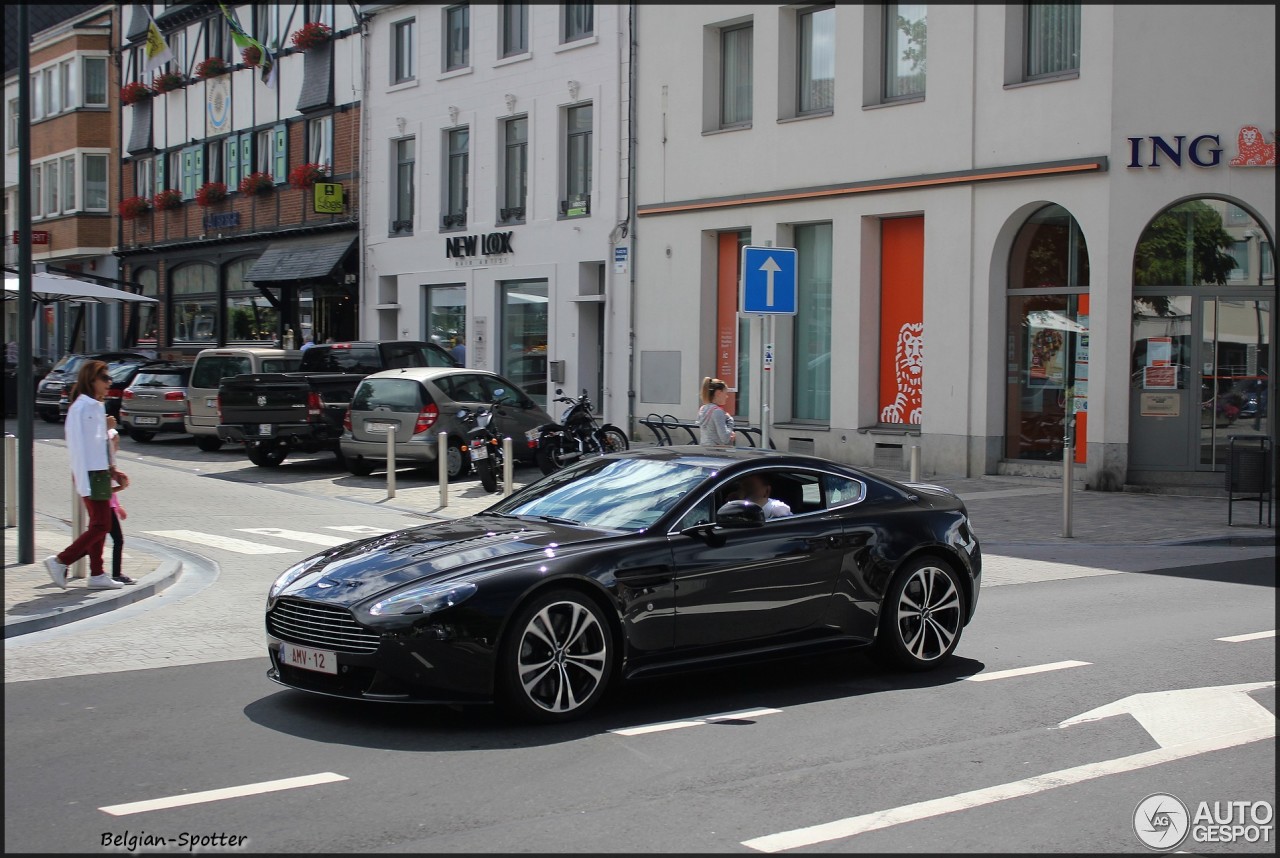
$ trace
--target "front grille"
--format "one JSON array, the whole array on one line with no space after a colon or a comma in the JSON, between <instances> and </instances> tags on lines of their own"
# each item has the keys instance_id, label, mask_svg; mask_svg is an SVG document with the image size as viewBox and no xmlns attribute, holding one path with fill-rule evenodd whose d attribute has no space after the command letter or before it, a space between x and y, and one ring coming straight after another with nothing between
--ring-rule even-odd
<instances>
[{"instance_id":1,"label":"front grille","mask_svg":"<svg viewBox=\"0 0 1280 858\"><path fill-rule=\"evenodd\" d=\"M290 599L280 599L267 614L267 626L269 633L281 639L302 645L317 647L339 652L363 654L376 652L380 640L377 634L358 625L347 609Z\"/></svg>"}]
</instances>

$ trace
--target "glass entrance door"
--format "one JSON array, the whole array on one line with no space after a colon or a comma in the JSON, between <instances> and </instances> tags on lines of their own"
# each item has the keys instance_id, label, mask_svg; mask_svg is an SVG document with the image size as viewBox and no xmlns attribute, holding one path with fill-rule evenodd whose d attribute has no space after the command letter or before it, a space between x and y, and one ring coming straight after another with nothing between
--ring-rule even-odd
<instances>
[{"instance_id":1,"label":"glass entrance door","mask_svg":"<svg viewBox=\"0 0 1280 858\"><path fill-rule=\"evenodd\" d=\"M1198 424L1199 470L1221 471L1225 469L1230 435L1266 435L1270 433L1269 388L1272 368L1272 301L1264 299L1205 298L1201 300L1202 334L1199 346L1200 408Z\"/></svg>"}]
</instances>

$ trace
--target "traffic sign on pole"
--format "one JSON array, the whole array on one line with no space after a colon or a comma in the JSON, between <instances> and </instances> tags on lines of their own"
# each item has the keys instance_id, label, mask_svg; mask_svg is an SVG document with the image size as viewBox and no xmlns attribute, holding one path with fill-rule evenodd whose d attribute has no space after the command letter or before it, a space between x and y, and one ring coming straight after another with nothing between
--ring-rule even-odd
<instances>
[{"instance_id":1,"label":"traffic sign on pole","mask_svg":"<svg viewBox=\"0 0 1280 858\"><path fill-rule=\"evenodd\" d=\"M742 251L742 286L740 304L742 313L764 315L795 315L797 311L797 251L793 248L745 246Z\"/></svg>"}]
</instances>

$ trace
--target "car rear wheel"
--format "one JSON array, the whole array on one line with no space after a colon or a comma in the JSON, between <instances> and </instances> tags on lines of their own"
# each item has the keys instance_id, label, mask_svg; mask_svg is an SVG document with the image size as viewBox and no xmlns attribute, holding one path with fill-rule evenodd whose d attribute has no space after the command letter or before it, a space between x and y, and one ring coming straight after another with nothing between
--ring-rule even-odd
<instances>
[{"instance_id":1,"label":"car rear wheel","mask_svg":"<svg viewBox=\"0 0 1280 858\"><path fill-rule=\"evenodd\" d=\"M61 417L57 409L40 409L38 412L40 417L45 421L51 423L57 423L60 421Z\"/></svg>"},{"instance_id":2,"label":"car rear wheel","mask_svg":"<svg viewBox=\"0 0 1280 858\"><path fill-rule=\"evenodd\" d=\"M221 449L223 445L223 441L219 438L213 436L199 435L194 438L196 438L196 444L199 449L204 452L215 452Z\"/></svg>"},{"instance_id":3,"label":"car rear wheel","mask_svg":"<svg viewBox=\"0 0 1280 858\"><path fill-rule=\"evenodd\" d=\"M135 442L144 443L150 442L154 438L156 433L152 431L141 430L136 428L130 430L130 436Z\"/></svg>"},{"instance_id":4,"label":"car rear wheel","mask_svg":"<svg viewBox=\"0 0 1280 858\"><path fill-rule=\"evenodd\" d=\"M950 564L940 558L929 556L912 561L902 568L892 580L881 607L880 626L876 642L880 654L893 665L910 670L927 670L945 661L958 645L964 625L965 598L959 577Z\"/></svg>"},{"instance_id":5,"label":"car rear wheel","mask_svg":"<svg viewBox=\"0 0 1280 858\"><path fill-rule=\"evenodd\" d=\"M287 449L285 445L277 442L255 442L247 445L247 455L251 462L257 466L274 468L280 466L287 455Z\"/></svg>"},{"instance_id":6,"label":"car rear wheel","mask_svg":"<svg viewBox=\"0 0 1280 858\"><path fill-rule=\"evenodd\" d=\"M345 457L345 467L351 474L361 477L367 477L374 471L375 467L370 461L360 456Z\"/></svg>"},{"instance_id":7,"label":"car rear wheel","mask_svg":"<svg viewBox=\"0 0 1280 858\"><path fill-rule=\"evenodd\" d=\"M500 651L497 681L499 696L508 709L525 719L546 723L563 722L582 716L597 704L606 691L614 662L614 643L602 610L590 597L572 590L553 590L537 596L520 610Z\"/></svg>"}]
</instances>

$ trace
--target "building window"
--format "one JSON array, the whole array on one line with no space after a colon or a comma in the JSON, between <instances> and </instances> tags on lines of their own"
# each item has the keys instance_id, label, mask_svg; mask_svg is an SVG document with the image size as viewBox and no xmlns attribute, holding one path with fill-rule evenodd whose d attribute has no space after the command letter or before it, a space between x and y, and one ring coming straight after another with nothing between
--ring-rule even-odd
<instances>
[{"instance_id":1,"label":"building window","mask_svg":"<svg viewBox=\"0 0 1280 858\"><path fill-rule=\"evenodd\" d=\"M927 23L926 16L927 6L922 4L914 5L888 4L885 11L885 31L884 54L885 60L883 97L885 101L923 96L925 92L926 74Z\"/></svg>"},{"instance_id":2,"label":"building window","mask_svg":"<svg viewBox=\"0 0 1280 858\"><path fill-rule=\"evenodd\" d=\"M416 76L415 65L415 20L411 19L395 24L393 31L393 67L392 84L413 80Z\"/></svg>"},{"instance_id":3,"label":"building window","mask_svg":"<svg viewBox=\"0 0 1280 858\"><path fill-rule=\"evenodd\" d=\"M1228 280L1243 280L1249 277L1249 240L1237 240L1232 242L1229 254L1234 260L1234 264L1228 275Z\"/></svg>"},{"instance_id":4,"label":"building window","mask_svg":"<svg viewBox=\"0 0 1280 858\"><path fill-rule=\"evenodd\" d=\"M256 4L252 7L253 11L254 31L255 38L270 50L276 50L281 46L279 23L279 14L280 6L273 4Z\"/></svg>"},{"instance_id":5,"label":"building window","mask_svg":"<svg viewBox=\"0 0 1280 858\"><path fill-rule=\"evenodd\" d=\"M502 7L502 39L500 57L508 57L526 53L528 49L528 4L504 3Z\"/></svg>"},{"instance_id":6,"label":"building window","mask_svg":"<svg viewBox=\"0 0 1280 858\"><path fill-rule=\"evenodd\" d=\"M396 172L395 177L395 201L392 215L391 234L412 234L413 228L415 184L415 137L395 141Z\"/></svg>"},{"instance_id":7,"label":"building window","mask_svg":"<svg viewBox=\"0 0 1280 858\"><path fill-rule=\"evenodd\" d=\"M253 283L246 279L246 275L256 261L256 257L248 257L229 262L223 269L225 288L224 316L227 326L227 342L240 342L260 344L273 342L280 328L279 312Z\"/></svg>"},{"instance_id":8,"label":"building window","mask_svg":"<svg viewBox=\"0 0 1280 858\"><path fill-rule=\"evenodd\" d=\"M594 34L594 3L564 3L563 8L563 21L562 42L569 42L589 37Z\"/></svg>"},{"instance_id":9,"label":"building window","mask_svg":"<svg viewBox=\"0 0 1280 858\"><path fill-rule=\"evenodd\" d=\"M44 70L46 103L44 113L48 116L56 115L62 111L62 86L63 80L60 67L54 66Z\"/></svg>"},{"instance_id":10,"label":"building window","mask_svg":"<svg viewBox=\"0 0 1280 858\"><path fill-rule=\"evenodd\" d=\"M752 44L753 28L751 24L721 30L721 127L730 127L749 124L752 120Z\"/></svg>"},{"instance_id":11,"label":"building window","mask_svg":"<svg viewBox=\"0 0 1280 858\"><path fill-rule=\"evenodd\" d=\"M426 315L425 325L429 340L446 349L462 364L466 365L466 286L461 283L426 287L425 311Z\"/></svg>"},{"instance_id":12,"label":"building window","mask_svg":"<svg viewBox=\"0 0 1280 858\"><path fill-rule=\"evenodd\" d=\"M228 190L233 192L239 189L227 181L225 171L225 140L213 140L206 145L205 159L206 169L206 181L213 182L221 182L228 185Z\"/></svg>"},{"instance_id":13,"label":"building window","mask_svg":"<svg viewBox=\"0 0 1280 858\"><path fill-rule=\"evenodd\" d=\"M254 143L255 148L252 172L271 172L272 150L272 133L270 129L256 132Z\"/></svg>"},{"instance_id":14,"label":"building window","mask_svg":"<svg viewBox=\"0 0 1280 858\"><path fill-rule=\"evenodd\" d=\"M51 161L44 164L44 215L49 216L61 214L60 197L59 191L60 187L59 161Z\"/></svg>"},{"instance_id":15,"label":"building window","mask_svg":"<svg viewBox=\"0 0 1280 858\"><path fill-rule=\"evenodd\" d=\"M84 155L84 210L92 212L104 212L108 210L108 155Z\"/></svg>"},{"instance_id":16,"label":"building window","mask_svg":"<svg viewBox=\"0 0 1280 858\"><path fill-rule=\"evenodd\" d=\"M797 253L797 313L794 323L793 389L794 393L793 417L798 420L830 421L831 367L832 223L797 226L793 230Z\"/></svg>"},{"instance_id":17,"label":"building window","mask_svg":"<svg viewBox=\"0 0 1280 858\"><path fill-rule=\"evenodd\" d=\"M548 284L545 279L506 281L501 283L501 324L499 366L499 373L522 389L544 408L547 402Z\"/></svg>"},{"instance_id":18,"label":"building window","mask_svg":"<svg viewBox=\"0 0 1280 858\"><path fill-rule=\"evenodd\" d=\"M1026 47L1025 76L1028 80L1079 71L1080 49L1080 4L1045 4L1028 4L1025 11L1027 26L1025 43Z\"/></svg>"},{"instance_id":19,"label":"building window","mask_svg":"<svg viewBox=\"0 0 1280 858\"><path fill-rule=\"evenodd\" d=\"M469 129L464 127L447 132L447 179L445 209L442 219L442 225L445 229L464 228L467 222L469 166Z\"/></svg>"},{"instance_id":20,"label":"building window","mask_svg":"<svg viewBox=\"0 0 1280 858\"><path fill-rule=\"evenodd\" d=\"M164 181L162 189L169 189L182 190L183 162L183 150L174 150L163 156L166 160Z\"/></svg>"},{"instance_id":21,"label":"building window","mask_svg":"<svg viewBox=\"0 0 1280 858\"><path fill-rule=\"evenodd\" d=\"M44 75L40 72L34 72L31 76L30 97L30 108L33 120L39 120L45 115L44 104Z\"/></svg>"},{"instance_id":22,"label":"building window","mask_svg":"<svg viewBox=\"0 0 1280 858\"><path fill-rule=\"evenodd\" d=\"M157 345L159 341L159 325L158 303L139 303L134 306L136 339L137 344ZM136 272L134 280L139 287L139 293L148 297L159 298L157 271L153 269L143 269Z\"/></svg>"},{"instance_id":23,"label":"building window","mask_svg":"<svg viewBox=\"0 0 1280 858\"><path fill-rule=\"evenodd\" d=\"M218 342L217 321L218 312L217 269L213 264L199 262L188 264L174 270L170 276L170 295L172 302L172 340L174 344L187 343L210 345Z\"/></svg>"},{"instance_id":24,"label":"building window","mask_svg":"<svg viewBox=\"0 0 1280 858\"><path fill-rule=\"evenodd\" d=\"M445 71L469 67L469 5L450 6L444 10L445 20Z\"/></svg>"},{"instance_id":25,"label":"building window","mask_svg":"<svg viewBox=\"0 0 1280 858\"><path fill-rule=\"evenodd\" d=\"M219 14L207 19L206 42L206 56L214 56L224 59L230 64L234 64L238 59L235 53L230 37L230 30L227 24L227 19Z\"/></svg>"},{"instance_id":26,"label":"building window","mask_svg":"<svg viewBox=\"0 0 1280 858\"><path fill-rule=\"evenodd\" d=\"M305 3L306 15L306 21L311 22L318 22L326 25L332 30L335 25L335 19L334 4L328 3Z\"/></svg>"},{"instance_id":27,"label":"building window","mask_svg":"<svg viewBox=\"0 0 1280 858\"><path fill-rule=\"evenodd\" d=\"M135 161L134 166L135 183L134 190L136 195L149 198L155 193L154 186L154 160L149 158Z\"/></svg>"},{"instance_id":28,"label":"building window","mask_svg":"<svg viewBox=\"0 0 1280 858\"><path fill-rule=\"evenodd\" d=\"M590 214L590 198L592 187L592 129L593 109L591 103L566 109L566 145L565 184L566 196L561 205L562 214L572 217Z\"/></svg>"},{"instance_id":29,"label":"building window","mask_svg":"<svg viewBox=\"0 0 1280 858\"><path fill-rule=\"evenodd\" d=\"M62 158L63 211L70 212L76 211L77 199L77 193L75 164L76 160L74 156Z\"/></svg>"},{"instance_id":30,"label":"building window","mask_svg":"<svg viewBox=\"0 0 1280 858\"><path fill-rule=\"evenodd\" d=\"M107 59L103 57L87 57L83 59L84 87L84 106L89 107L107 107Z\"/></svg>"},{"instance_id":31,"label":"building window","mask_svg":"<svg viewBox=\"0 0 1280 858\"><path fill-rule=\"evenodd\" d=\"M62 78L63 100L63 106L67 111L79 107L77 69L76 60L69 60L62 63L60 69Z\"/></svg>"},{"instance_id":32,"label":"building window","mask_svg":"<svg viewBox=\"0 0 1280 858\"><path fill-rule=\"evenodd\" d=\"M42 179L43 171L39 169L32 169L30 172L31 179L30 186L30 202L32 217L34 219L42 218Z\"/></svg>"},{"instance_id":33,"label":"building window","mask_svg":"<svg viewBox=\"0 0 1280 858\"><path fill-rule=\"evenodd\" d=\"M8 149L12 150L18 148L19 122L19 104L18 99L9 99L6 128L6 144Z\"/></svg>"},{"instance_id":34,"label":"building window","mask_svg":"<svg viewBox=\"0 0 1280 858\"><path fill-rule=\"evenodd\" d=\"M327 167L332 176L333 170L332 153L333 119L331 115L313 119L308 122L308 163L320 164ZM264 168L269 172L271 167Z\"/></svg>"},{"instance_id":35,"label":"building window","mask_svg":"<svg viewBox=\"0 0 1280 858\"><path fill-rule=\"evenodd\" d=\"M834 104L834 39L835 11L833 7L825 7L802 12L799 16L799 26L798 113L806 113L830 111Z\"/></svg>"},{"instance_id":36,"label":"building window","mask_svg":"<svg viewBox=\"0 0 1280 858\"><path fill-rule=\"evenodd\" d=\"M1274 277L1274 262L1271 244L1264 239L1260 239L1260 271L1261 277L1265 280L1272 280Z\"/></svg>"},{"instance_id":37,"label":"building window","mask_svg":"<svg viewBox=\"0 0 1280 858\"><path fill-rule=\"evenodd\" d=\"M500 219L505 223L523 223L526 219L526 203L528 168L528 120L527 115L507 120L504 124L505 139L503 179L504 183Z\"/></svg>"}]
</instances>

